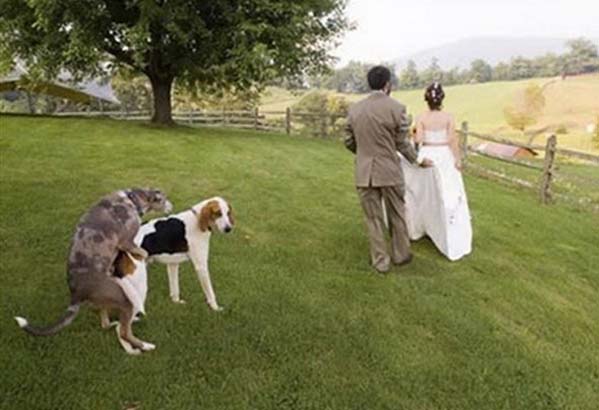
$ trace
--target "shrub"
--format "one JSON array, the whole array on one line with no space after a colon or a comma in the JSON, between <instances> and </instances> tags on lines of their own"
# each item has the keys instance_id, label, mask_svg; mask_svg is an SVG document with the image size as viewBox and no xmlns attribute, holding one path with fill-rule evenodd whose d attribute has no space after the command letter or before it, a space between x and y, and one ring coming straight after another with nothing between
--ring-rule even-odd
<instances>
[{"instance_id":1,"label":"shrub","mask_svg":"<svg viewBox=\"0 0 599 410\"><path fill-rule=\"evenodd\" d=\"M301 124L301 129L302 133L310 135L318 135L323 137L332 135L339 136L342 132L349 107L349 103L344 97L319 91L315 91L307 94L296 104L292 107L295 114L292 121Z\"/></svg>"},{"instance_id":2,"label":"shrub","mask_svg":"<svg viewBox=\"0 0 599 410\"><path fill-rule=\"evenodd\" d=\"M535 124L542 113L545 106L545 99L542 88L535 84L530 84L525 90L517 95L513 105L504 108L504 117L507 123L513 128L523 132L528 127Z\"/></svg>"}]
</instances>

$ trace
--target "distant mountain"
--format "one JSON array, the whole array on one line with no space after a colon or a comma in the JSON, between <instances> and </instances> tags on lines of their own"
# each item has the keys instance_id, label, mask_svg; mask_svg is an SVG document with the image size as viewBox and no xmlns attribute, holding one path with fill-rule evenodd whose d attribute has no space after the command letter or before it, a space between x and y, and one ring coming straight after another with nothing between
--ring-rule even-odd
<instances>
[{"instance_id":1,"label":"distant mountain","mask_svg":"<svg viewBox=\"0 0 599 410\"><path fill-rule=\"evenodd\" d=\"M530 58L542 55L550 52L560 54L567 50L566 43L568 39L563 38L505 37L481 37L479 38L469 38L450 43L396 59L398 68L404 68L408 60L414 60L419 69L429 66L433 57L437 57L442 68L447 69L457 66L461 68L468 68L471 62L479 58L483 59L492 65L502 62L509 62L512 57L521 56Z\"/></svg>"}]
</instances>

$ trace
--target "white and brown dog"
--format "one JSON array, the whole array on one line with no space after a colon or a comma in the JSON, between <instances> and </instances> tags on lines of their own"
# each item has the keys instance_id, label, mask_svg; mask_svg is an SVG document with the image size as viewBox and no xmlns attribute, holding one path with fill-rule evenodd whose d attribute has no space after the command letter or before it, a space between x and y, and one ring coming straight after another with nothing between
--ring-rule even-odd
<instances>
[{"instance_id":1,"label":"white and brown dog","mask_svg":"<svg viewBox=\"0 0 599 410\"><path fill-rule=\"evenodd\" d=\"M142 225L135 238L134 242L148 253L148 262L156 261L166 265L169 279L170 298L177 303L185 303L180 297L178 272L179 264L186 261L191 261L202 287L208 305L215 311L222 310L217 301L212 285L208 268L209 243L212 232L230 233L235 224L231 206L222 197L214 197L203 201L180 213L161 218L154 219ZM144 263L138 263L135 274L128 277L140 295L142 303L145 302L147 291L147 278L146 267Z\"/></svg>"}]
</instances>

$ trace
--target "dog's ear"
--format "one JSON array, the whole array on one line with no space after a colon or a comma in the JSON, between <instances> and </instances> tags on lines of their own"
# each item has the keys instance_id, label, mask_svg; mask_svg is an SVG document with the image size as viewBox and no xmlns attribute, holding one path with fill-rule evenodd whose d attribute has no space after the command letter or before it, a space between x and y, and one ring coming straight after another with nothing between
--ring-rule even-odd
<instances>
[{"instance_id":1,"label":"dog's ear","mask_svg":"<svg viewBox=\"0 0 599 410\"><path fill-rule=\"evenodd\" d=\"M211 211L208 205L202 207L199 217L199 222L200 230L205 233L208 229L211 221Z\"/></svg>"},{"instance_id":2,"label":"dog's ear","mask_svg":"<svg viewBox=\"0 0 599 410\"><path fill-rule=\"evenodd\" d=\"M222 216L221 213L220 207L217 201L210 201L204 205L200 212L199 220L200 230L204 232L209 230L211 223L219 217Z\"/></svg>"},{"instance_id":3,"label":"dog's ear","mask_svg":"<svg viewBox=\"0 0 599 410\"><path fill-rule=\"evenodd\" d=\"M228 214L228 218L231 224L231 225L235 225L235 219L233 214L233 210L232 206L228 203L227 204L229 209Z\"/></svg>"}]
</instances>

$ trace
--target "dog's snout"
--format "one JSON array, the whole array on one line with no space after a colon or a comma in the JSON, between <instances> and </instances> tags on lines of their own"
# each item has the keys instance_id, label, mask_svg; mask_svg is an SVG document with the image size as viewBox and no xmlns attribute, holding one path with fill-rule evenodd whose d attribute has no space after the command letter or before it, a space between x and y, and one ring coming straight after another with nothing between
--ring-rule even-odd
<instances>
[{"instance_id":1,"label":"dog's snout","mask_svg":"<svg viewBox=\"0 0 599 410\"><path fill-rule=\"evenodd\" d=\"M232 231L232 227L231 226L227 226L224 228L224 232L227 233L228 233Z\"/></svg>"}]
</instances>

